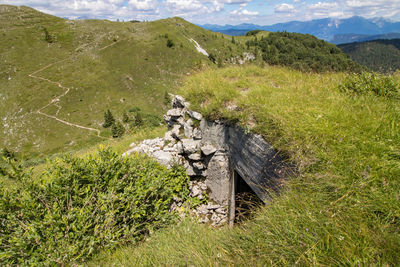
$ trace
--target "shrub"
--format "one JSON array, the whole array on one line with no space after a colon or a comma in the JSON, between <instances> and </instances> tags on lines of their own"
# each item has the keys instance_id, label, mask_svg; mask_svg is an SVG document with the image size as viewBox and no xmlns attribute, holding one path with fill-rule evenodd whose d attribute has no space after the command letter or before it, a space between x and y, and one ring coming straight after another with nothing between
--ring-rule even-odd
<instances>
[{"instance_id":1,"label":"shrub","mask_svg":"<svg viewBox=\"0 0 400 267\"><path fill-rule=\"evenodd\" d=\"M246 36L253 36L262 31L260 30L250 30L252 31L248 31L246 34Z\"/></svg>"},{"instance_id":2,"label":"shrub","mask_svg":"<svg viewBox=\"0 0 400 267\"><path fill-rule=\"evenodd\" d=\"M123 157L107 149L102 149L97 156L91 156L84 158L65 156L49 163L49 167L35 180L31 172L23 170L20 164L14 160L8 160L9 168L3 170L5 175L20 182L23 186L5 189L0 183L0 265L6 266L19 265L64 265L84 261L101 249L109 250L121 245L139 240L150 231L161 227L174 219L174 215L168 212L175 196L184 200L188 199L188 178L182 167L176 166L169 170L152 160L138 156L132 157Z\"/></svg>"},{"instance_id":3,"label":"shrub","mask_svg":"<svg viewBox=\"0 0 400 267\"><path fill-rule=\"evenodd\" d=\"M216 63L216 59L214 55L215 54L210 53L208 57L213 63Z\"/></svg>"},{"instance_id":4,"label":"shrub","mask_svg":"<svg viewBox=\"0 0 400 267\"><path fill-rule=\"evenodd\" d=\"M48 30L44 27L43 26L43 31L45 35L45 41L49 43L53 43L54 41L54 37L53 39L52 35L49 34Z\"/></svg>"},{"instance_id":5,"label":"shrub","mask_svg":"<svg viewBox=\"0 0 400 267\"><path fill-rule=\"evenodd\" d=\"M172 48L174 46L174 42L170 39L168 39L167 42L167 46L168 48Z\"/></svg>"},{"instance_id":6,"label":"shrub","mask_svg":"<svg viewBox=\"0 0 400 267\"><path fill-rule=\"evenodd\" d=\"M353 94L359 95L364 94L368 94L372 93L378 96L392 97L396 97L399 95L400 87L398 82L394 81L393 77L387 76L373 72L363 72L360 74L349 75L343 83L339 87L341 91L347 92Z\"/></svg>"},{"instance_id":7,"label":"shrub","mask_svg":"<svg viewBox=\"0 0 400 267\"><path fill-rule=\"evenodd\" d=\"M127 113L125 112L123 112L122 118L122 122L127 123L131 120L130 119Z\"/></svg>"},{"instance_id":8,"label":"shrub","mask_svg":"<svg viewBox=\"0 0 400 267\"><path fill-rule=\"evenodd\" d=\"M7 159L14 159L15 157L15 153L9 149L5 147L6 148L3 148L1 152L1 156L5 157Z\"/></svg>"}]
</instances>

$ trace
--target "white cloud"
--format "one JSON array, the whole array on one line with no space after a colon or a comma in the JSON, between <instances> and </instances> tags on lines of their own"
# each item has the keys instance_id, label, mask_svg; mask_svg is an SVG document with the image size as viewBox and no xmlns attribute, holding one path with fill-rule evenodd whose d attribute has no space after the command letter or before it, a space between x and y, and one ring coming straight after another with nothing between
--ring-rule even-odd
<instances>
[{"instance_id":1,"label":"white cloud","mask_svg":"<svg viewBox=\"0 0 400 267\"><path fill-rule=\"evenodd\" d=\"M247 9L240 9L242 8L233 11L229 13L232 15L245 16L255 16L259 15L259 12L255 12L246 10Z\"/></svg>"},{"instance_id":2,"label":"white cloud","mask_svg":"<svg viewBox=\"0 0 400 267\"><path fill-rule=\"evenodd\" d=\"M336 18L345 18L357 15L368 18L381 17L388 19L400 20L400 0L331 0L321 1L314 3L307 3L306 1L294 0L292 4L286 3L276 4L274 8L275 12L275 20L279 21L298 20L306 20L331 17Z\"/></svg>"},{"instance_id":3,"label":"white cloud","mask_svg":"<svg viewBox=\"0 0 400 267\"><path fill-rule=\"evenodd\" d=\"M157 1L155 0L129 0L128 4L132 9L139 10L144 10L146 11L151 10L155 10L157 6Z\"/></svg>"},{"instance_id":4,"label":"white cloud","mask_svg":"<svg viewBox=\"0 0 400 267\"><path fill-rule=\"evenodd\" d=\"M207 12L208 10L207 6L201 3L200 1L196 0L166 0L165 3L164 3L166 7L172 14L177 15L182 15L197 14Z\"/></svg>"},{"instance_id":5,"label":"white cloud","mask_svg":"<svg viewBox=\"0 0 400 267\"><path fill-rule=\"evenodd\" d=\"M229 4L242 4L247 3L253 1L251 0L219 0L219 1L217 0L217 2Z\"/></svg>"},{"instance_id":6,"label":"white cloud","mask_svg":"<svg viewBox=\"0 0 400 267\"><path fill-rule=\"evenodd\" d=\"M157 7L157 0L11 0L0 0L0 4L26 5L37 9L43 12L62 17L75 18L96 18L116 20L117 19L130 19L134 18L139 19L154 19L158 17L159 11Z\"/></svg>"},{"instance_id":7,"label":"white cloud","mask_svg":"<svg viewBox=\"0 0 400 267\"><path fill-rule=\"evenodd\" d=\"M221 23L238 22L242 19L250 18L254 22L261 24L269 24L293 20L308 20L328 17L343 18L357 15L369 18L380 17L400 21L400 0L319 0L315 1L305 0L0 0L0 4L27 5L47 13L62 17L76 18L83 17L87 18L116 19L145 19L149 20L169 16L181 16L189 20L201 23L216 22Z\"/></svg>"},{"instance_id":8,"label":"white cloud","mask_svg":"<svg viewBox=\"0 0 400 267\"><path fill-rule=\"evenodd\" d=\"M282 4L275 5L275 12L279 13L292 12L294 10L294 6L291 4L284 3Z\"/></svg>"},{"instance_id":9,"label":"white cloud","mask_svg":"<svg viewBox=\"0 0 400 267\"><path fill-rule=\"evenodd\" d=\"M334 9L338 8L338 3L334 2L330 3L331 2L319 2L315 4L312 4L308 5L308 9L311 10L321 10Z\"/></svg>"}]
</instances>

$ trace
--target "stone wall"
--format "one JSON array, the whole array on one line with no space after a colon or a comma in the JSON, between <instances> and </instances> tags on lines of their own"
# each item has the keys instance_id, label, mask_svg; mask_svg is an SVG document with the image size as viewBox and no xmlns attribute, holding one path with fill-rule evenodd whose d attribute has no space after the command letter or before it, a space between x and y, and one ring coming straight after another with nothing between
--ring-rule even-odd
<instances>
[{"instance_id":1,"label":"stone wall","mask_svg":"<svg viewBox=\"0 0 400 267\"><path fill-rule=\"evenodd\" d=\"M210 200L208 205L202 205L192 212L198 216L202 222L211 222L214 226L226 223L234 205L232 205L233 183L233 171L237 172L264 202L269 198L268 190L277 188L285 174L282 160L276 152L261 136L245 132L241 127L229 125L216 121L206 121L200 113L189 110L189 105L181 96L175 96L172 102L172 107L163 118L170 129L164 137L151 140L146 140L139 144L132 144L130 150L124 154L129 155L134 152L145 153L153 157L165 166L170 167L174 164L182 164L186 169L191 179L191 195L201 199L207 194ZM180 204L178 200L171 208L178 209Z\"/></svg>"}]
</instances>

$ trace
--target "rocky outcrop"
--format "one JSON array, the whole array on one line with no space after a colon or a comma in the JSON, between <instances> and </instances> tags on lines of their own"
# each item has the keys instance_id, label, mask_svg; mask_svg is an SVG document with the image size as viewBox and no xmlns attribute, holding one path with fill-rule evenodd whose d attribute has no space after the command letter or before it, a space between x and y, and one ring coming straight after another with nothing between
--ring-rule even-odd
<instances>
[{"instance_id":1,"label":"rocky outcrop","mask_svg":"<svg viewBox=\"0 0 400 267\"><path fill-rule=\"evenodd\" d=\"M204 222L208 222L215 226L226 223L227 219L227 204L226 197L217 196L217 190L212 190L214 182L210 183L207 177L209 162L213 166L213 163L217 161L222 165L224 161L220 160L219 156L213 157L217 150L212 144L203 141L200 125L204 117L199 113L188 109L189 105L181 96L175 96L172 102L172 109L168 110L164 116L164 120L170 129L163 137L150 140L145 140L139 144L131 144L132 148L124 154L128 156L133 153L144 153L154 158L160 163L170 168L175 164L183 165L191 179L191 197L197 197L200 201L209 195L210 202L206 205L204 204L190 211L199 217L199 221ZM181 212L184 208L178 199L170 209ZM228 164L225 163L226 170L225 171L228 176ZM212 173L216 172L212 166Z\"/></svg>"},{"instance_id":2,"label":"rocky outcrop","mask_svg":"<svg viewBox=\"0 0 400 267\"><path fill-rule=\"evenodd\" d=\"M164 116L164 120L169 128L164 137L144 141L139 145L132 144L131 149L124 154L129 155L134 152L145 153L169 168L175 164L183 165L191 179L190 188L192 197L203 199L208 196L210 202L190 211L199 217L199 221L208 222L214 225L220 225L228 222L229 212L234 209L232 205L233 183L233 173L239 174L258 196L265 202L269 197L269 190L276 188L286 174L285 168L280 157L276 152L261 136L247 133L239 126L227 125L218 121L206 121L201 114L189 109L189 104L180 96L175 96L172 102L172 108ZM171 210L182 211L182 203L178 200L172 205Z\"/></svg>"}]
</instances>

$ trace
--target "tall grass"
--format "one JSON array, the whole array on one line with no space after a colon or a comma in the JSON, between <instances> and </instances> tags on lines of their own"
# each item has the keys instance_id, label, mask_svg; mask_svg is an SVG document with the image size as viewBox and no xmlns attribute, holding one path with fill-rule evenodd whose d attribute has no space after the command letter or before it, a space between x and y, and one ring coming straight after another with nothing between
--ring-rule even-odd
<instances>
[{"instance_id":1,"label":"tall grass","mask_svg":"<svg viewBox=\"0 0 400 267\"><path fill-rule=\"evenodd\" d=\"M284 190L264 207L254 213L254 218L232 229L226 228L215 230L189 221L185 221L153 236L146 242L138 246L121 249L113 254L103 254L94 264L107 265L174 265L217 266L306 265L395 266L400 263L400 185L399 181L400 173L400 106L397 100L371 95L350 96L340 91L338 85L346 79L346 74L310 74L274 67L261 68L247 67L243 68L230 68L206 72L190 78L182 89L183 93L192 104L192 108L200 111L209 118L223 118L240 123L244 127L261 134L277 148L285 152L299 168L299 176L288 180Z\"/></svg>"}]
</instances>

